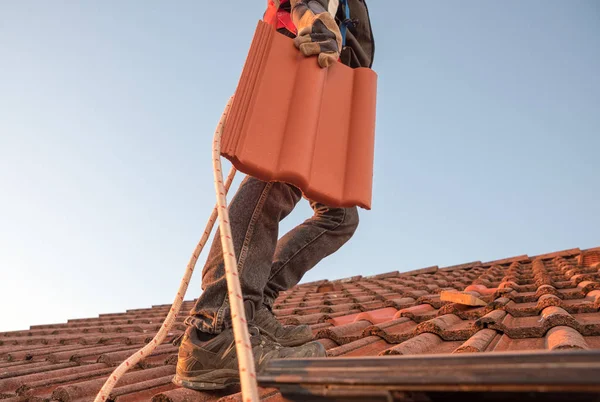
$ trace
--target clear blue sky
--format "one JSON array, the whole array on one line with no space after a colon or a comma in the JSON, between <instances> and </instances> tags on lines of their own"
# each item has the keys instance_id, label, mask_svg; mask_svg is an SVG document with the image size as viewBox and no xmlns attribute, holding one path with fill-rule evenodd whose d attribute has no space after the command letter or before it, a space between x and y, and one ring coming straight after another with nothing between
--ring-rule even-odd
<instances>
[{"instance_id":1,"label":"clear blue sky","mask_svg":"<svg viewBox=\"0 0 600 402\"><path fill-rule=\"evenodd\" d=\"M188 259L202 231L215 201L209 148L214 128L227 99L234 91L257 22L264 9L265 0L229 1L0 2L0 331L171 302ZM377 46L375 65L379 80L373 211L361 211L361 224L355 236L347 245L307 274L305 281L492 259L571 248L600 246L600 4L596 1L422 1L369 1ZM282 225L282 233L312 214L305 200ZM198 271L186 298L198 297L201 289Z\"/></svg>"}]
</instances>

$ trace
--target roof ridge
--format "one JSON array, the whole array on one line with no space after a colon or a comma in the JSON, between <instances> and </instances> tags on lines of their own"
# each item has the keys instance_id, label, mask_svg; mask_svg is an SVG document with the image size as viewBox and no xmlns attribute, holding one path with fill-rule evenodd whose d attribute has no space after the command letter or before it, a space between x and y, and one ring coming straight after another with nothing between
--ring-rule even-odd
<instances>
[{"instance_id":1,"label":"roof ridge","mask_svg":"<svg viewBox=\"0 0 600 402\"><path fill-rule=\"evenodd\" d=\"M477 266L488 267L495 265L502 265L514 262L520 262L528 260L541 259L549 259L557 257L572 256L588 251L599 251L600 247L586 249L574 248L531 256L524 254L511 257L483 262L479 260L466 263L440 267L437 265L400 272L399 270L365 276L359 275L331 280L325 279L308 282L297 285L302 287L309 286L318 286L325 283L341 283L363 279L384 279L389 277L402 276L412 276L420 274L432 274L438 271L449 272L462 269L469 269Z\"/></svg>"}]
</instances>

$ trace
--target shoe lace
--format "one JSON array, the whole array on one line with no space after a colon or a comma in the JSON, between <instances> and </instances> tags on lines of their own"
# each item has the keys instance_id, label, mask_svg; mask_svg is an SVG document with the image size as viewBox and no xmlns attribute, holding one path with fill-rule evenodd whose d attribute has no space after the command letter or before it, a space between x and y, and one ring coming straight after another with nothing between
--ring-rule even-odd
<instances>
[{"instance_id":1,"label":"shoe lace","mask_svg":"<svg viewBox=\"0 0 600 402\"><path fill-rule=\"evenodd\" d=\"M284 347L267 336L262 334L258 327L253 326L249 328L250 337L250 341L252 348L259 346L263 348L268 346L275 349L281 349Z\"/></svg>"},{"instance_id":2,"label":"shoe lace","mask_svg":"<svg viewBox=\"0 0 600 402\"><path fill-rule=\"evenodd\" d=\"M265 330L275 333L284 327L280 323L272 312L266 309L261 315L262 320L261 325Z\"/></svg>"},{"instance_id":3,"label":"shoe lace","mask_svg":"<svg viewBox=\"0 0 600 402\"><path fill-rule=\"evenodd\" d=\"M185 332L184 332L175 337L171 342L173 346L180 346L182 342L183 338L183 337L185 334Z\"/></svg>"}]
</instances>

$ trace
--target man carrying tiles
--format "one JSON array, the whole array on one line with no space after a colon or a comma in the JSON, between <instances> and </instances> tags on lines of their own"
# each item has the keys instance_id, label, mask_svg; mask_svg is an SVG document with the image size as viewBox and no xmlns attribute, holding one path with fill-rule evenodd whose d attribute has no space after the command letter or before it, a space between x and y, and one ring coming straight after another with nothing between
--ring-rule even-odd
<instances>
[{"instance_id":1,"label":"man carrying tiles","mask_svg":"<svg viewBox=\"0 0 600 402\"><path fill-rule=\"evenodd\" d=\"M248 175L240 186L229 207L233 240L254 358L258 373L270 359L290 358L325 357L325 349L320 343L312 342L312 333L308 325L282 326L272 313L272 306L279 293L296 285L307 271L312 268L322 259L338 250L354 234L359 222L357 208L332 208L317 202L310 202L314 215L278 240L278 223L291 212L302 197L300 189L284 182L263 182ZM239 383L238 366L231 321L221 244L218 231L204 267L202 279L203 292L186 320L188 327L181 339L175 383L184 387L199 390L221 389ZM307 57L315 57L319 65L325 68L339 61L353 68L372 66L374 46L368 10L364 0L270 0L263 19L275 26L277 31L294 39L295 46Z\"/></svg>"}]
</instances>

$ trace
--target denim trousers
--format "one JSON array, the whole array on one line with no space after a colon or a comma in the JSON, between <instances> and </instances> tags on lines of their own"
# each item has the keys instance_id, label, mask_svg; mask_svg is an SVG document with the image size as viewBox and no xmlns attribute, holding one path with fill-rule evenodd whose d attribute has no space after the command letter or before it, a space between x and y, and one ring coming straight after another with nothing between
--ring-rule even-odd
<instances>
[{"instance_id":1,"label":"denim trousers","mask_svg":"<svg viewBox=\"0 0 600 402\"><path fill-rule=\"evenodd\" d=\"M357 208L332 208L317 202L309 201L314 212L313 216L293 229L278 240L279 224L294 208L302 198L301 190L290 184L279 182L265 182L247 175L229 205L230 221L235 252L247 319L251 323L256 310L263 308L271 308L279 293L296 285L307 271L314 267L321 260L336 251L351 238L357 228L359 219ZM202 275L202 292L186 320L186 324L193 326L203 332L217 334L232 326L220 235L217 229Z\"/></svg>"}]
</instances>

